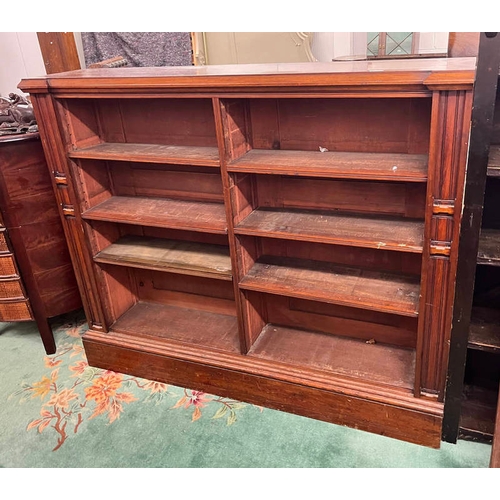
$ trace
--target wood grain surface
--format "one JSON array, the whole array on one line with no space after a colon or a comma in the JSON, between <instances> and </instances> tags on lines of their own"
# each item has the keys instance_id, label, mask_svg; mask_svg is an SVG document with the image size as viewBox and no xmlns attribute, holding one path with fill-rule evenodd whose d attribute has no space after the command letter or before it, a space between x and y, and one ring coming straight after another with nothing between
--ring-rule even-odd
<instances>
[{"instance_id":1,"label":"wood grain surface","mask_svg":"<svg viewBox=\"0 0 500 500\"><path fill-rule=\"evenodd\" d=\"M267 174L298 175L313 177L342 178L397 181L425 182L427 178L427 157L422 155L385 154L379 153L354 153L309 151L268 150L253 149L238 159L231 162L228 166L228 170L232 172L243 172Z\"/></svg>"},{"instance_id":2,"label":"wood grain surface","mask_svg":"<svg viewBox=\"0 0 500 500\"><path fill-rule=\"evenodd\" d=\"M194 165L216 167L220 165L217 148L206 147L181 146L154 144L116 143L101 143L82 149L77 149L69 153L70 158L141 162L167 164L182 165Z\"/></svg>"},{"instance_id":3,"label":"wood grain surface","mask_svg":"<svg viewBox=\"0 0 500 500\"><path fill-rule=\"evenodd\" d=\"M168 240L138 236L127 236L118 240L97 254L94 258L95 262L178 273L198 276L202 276L231 281L232 277L231 265L228 248L222 246L182 241Z\"/></svg>"},{"instance_id":4,"label":"wood grain surface","mask_svg":"<svg viewBox=\"0 0 500 500\"><path fill-rule=\"evenodd\" d=\"M147 198L120 196L115 196L86 211L83 215L84 219L91 220L98 220L150 226L166 227L170 228L225 234L226 228L224 204L195 202L157 198Z\"/></svg>"},{"instance_id":5,"label":"wood grain surface","mask_svg":"<svg viewBox=\"0 0 500 500\"><path fill-rule=\"evenodd\" d=\"M423 221L385 217L372 217L350 214L344 214L337 212L290 209L268 208L260 208L255 210L236 226L235 233L246 235L277 238L324 243L329 243L415 253L421 253L423 248L423 233L424 225Z\"/></svg>"},{"instance_id":6,"label":"wood grain surface","mask_svg":"<svg viewBox=\"0 0 500 500\"><path fill-rule=\"evenodd\" d=\"M415 278L354 268L344 267L311 261L266 256L258 260L239 284L244 289L313 300L354 307L409 316L418 316L419 284Z\"/></svg>"}]
</instances>

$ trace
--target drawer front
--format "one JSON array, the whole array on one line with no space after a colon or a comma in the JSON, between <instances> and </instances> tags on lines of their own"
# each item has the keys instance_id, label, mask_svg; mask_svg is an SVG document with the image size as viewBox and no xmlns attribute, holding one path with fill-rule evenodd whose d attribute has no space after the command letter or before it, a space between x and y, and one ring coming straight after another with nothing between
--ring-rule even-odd
<instances>
[{"instance_id":1,"label":"drawer front","mask_svg":"<svg viewBox=\"0 0 500 500\"><path fill-rule=\"evenodd\" d=\"M0 255L0 276L10 276L17 275L17 272L15 264L13 255L11 253L6 255Z\"/></svg>"},{"instance_id":2,"label":"drawer front","mask_svg":"<svg viewBox=\"0 0 500 500\"><path fill-rule=\"evenodd\" d=\"M4 299L8 298L12 299L16 298L21 299L26 299L22 285L20 279L10 280L0 280L0 299Z\"/></svg>"},{"instance_id":3,"label":"drawer front","mask_svg":"<svg viewBox=\"0 0 500 500\"><path fill-rule=\"evenodd\" d=\"M0 229L0 252L9 252L9 248L7 242L7 238L5 229Z\"/></svg>"},{"instance_id":4,"label":"drawer front","mask_svg":"<svg viewBox=\"0 0 500 500\"><path fill-rule=\"evenodd\" d=\"M11 321L16 321L29 320L33 319L29 305L28 300L17 302L0 302L0 321L8 322Z\"/></svg>"}]
</instances>

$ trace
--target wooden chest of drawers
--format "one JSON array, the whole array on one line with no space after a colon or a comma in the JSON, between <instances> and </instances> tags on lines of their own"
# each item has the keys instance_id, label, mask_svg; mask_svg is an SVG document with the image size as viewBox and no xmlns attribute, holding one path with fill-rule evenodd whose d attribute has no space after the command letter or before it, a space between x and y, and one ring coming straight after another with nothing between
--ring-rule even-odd
<instances>
[{"instance_id":1,"label":"wooden chest of drawers","mask_svg":"<svg viewBox=\"0 0 500 500\"><path fill-rule=\"evenodd\" d=\"M38 134L25 134L0 137L0 322L36 320L46 352L50 354L57 351L48 318L81 308L81 301L64 234L52 188L50 175Z\"/></svg>"}]
</instances>

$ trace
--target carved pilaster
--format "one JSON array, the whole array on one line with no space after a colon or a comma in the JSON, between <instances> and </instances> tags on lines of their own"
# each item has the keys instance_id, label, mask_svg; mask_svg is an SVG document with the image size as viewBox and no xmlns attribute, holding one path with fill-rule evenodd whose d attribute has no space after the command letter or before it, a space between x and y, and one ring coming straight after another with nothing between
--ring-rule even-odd
<instances>
[{"instance_id":1,"label":"carved pilaster","mask_svg":"<svg viewBox=\"0 0 500 500\"><path fill-rule=\"evenodd\" d=\"M423 266L417 347L417 362L416 387L429 394L436 394L440 400L443 396L451 327L454 283L456 271L459 231L470 122L472 92L468 90L456 90L452 91L435 91L433 96L431 130L432 141L430 145L428 173L428 205L426 209L426 230L424 240Z\"/></svg>"}]
</instances>

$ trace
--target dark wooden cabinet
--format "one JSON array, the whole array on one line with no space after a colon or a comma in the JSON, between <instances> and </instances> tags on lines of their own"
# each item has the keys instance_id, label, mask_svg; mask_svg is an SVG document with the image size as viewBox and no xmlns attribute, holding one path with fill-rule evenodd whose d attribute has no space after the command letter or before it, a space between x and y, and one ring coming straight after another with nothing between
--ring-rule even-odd
<instances>
[{"instance_id":1,"label":"dark wooden cabinet","mask_svg":"<svg viewBox=\"0 0 500 500\"><path fill-rule=\"evenodd\" d=\"M81 301L65 237L52 187L51 180L38 134L21 134L0 137L0 321L36 321L46 352L52 354L57 350L48 319L81 308Z\"/></svg>"},{"instance_id":2,"label":"dark wooden cabinet","mask_svg":"<svg viewBox=\"0 0 500 500\"><path fill-rule=\"evenodd\" d=\"M477 69L476 75L468 167L467 173L457 279L459 286L455 301L448 386L445 409L445 439L454 443L458 437L490 442L495 432L495 416L497 405L500 376L500 197L500 89L498 85L500 60L500 35L496 33L480 33Z\"/></svg>"},{"instance_id":3,"label":"dark wooden cabinet","mask_svg":"<svg viewBox=\"0 0 500 500\"><path fill-rule=\"evenodd\" d=\"M434 447L440 444L456 265L475 69L474 58L449 59L178 68L95 69L71 72L21 82L21 88L31 94L82 293L90 328L83 340L90 365L185 386Z\"/></svg>"}]
</instances>

